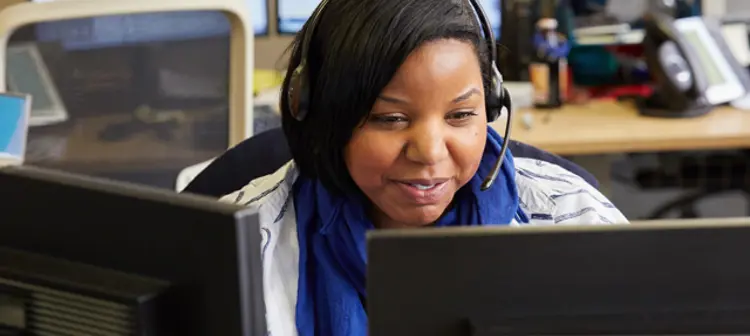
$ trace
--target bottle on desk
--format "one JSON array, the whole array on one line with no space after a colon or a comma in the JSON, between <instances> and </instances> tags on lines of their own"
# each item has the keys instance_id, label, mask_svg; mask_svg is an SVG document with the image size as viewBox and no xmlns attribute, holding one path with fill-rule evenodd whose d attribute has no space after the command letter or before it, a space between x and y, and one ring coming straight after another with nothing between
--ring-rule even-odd
<instances>
[{"instance_id":1,"label":"bottle on desk","mask_svg":"<svg viewBox=\"0 0 750 336\"><path fill-rule=\"evenodd\" d=\"M563 35L557 32L557 20L552 18L542 18L537 23L537 30L534 36L533 41L535 52L532 58L529 71L532 84L534 88L533 103L536 108L556 108L562 106L568 84L567 57L570 50L569 43Z\"/></svg>"}]
</instances>

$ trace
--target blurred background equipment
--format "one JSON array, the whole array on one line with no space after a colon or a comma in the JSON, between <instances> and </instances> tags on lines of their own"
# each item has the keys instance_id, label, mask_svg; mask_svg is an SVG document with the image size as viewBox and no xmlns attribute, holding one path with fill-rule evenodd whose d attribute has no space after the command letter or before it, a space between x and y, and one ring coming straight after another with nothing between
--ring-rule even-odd
<instances>
[{"instance_id":1,"label":"blurred background equipment","mask_svg":"<svg viewBox=\"0 0 750 336\"><path fill-rule=\"evenodd\" d=\"M31 105L31 96L11 93L0 93L0 167L10 165L21 165L24 161L29 124Z\"/></svg>"},{"instance_id":2,"label":"blurred background equipment","mask_svg":"<svg viewBox=\"0 0 750 336\"><path fill-rule=\"evenodd\" d=\"M745 0L485 0L481 1L499 40L500 66L520 114L514 137L581 163L601 181L601 187L627 215L638 218L661 214L656 205L707 190L744 190L737 173L745 165L742 151L750 146L749 122L741 111L750 109L747 67L750 63L750 41L748 37L750 6ZM121 5L107 0L99 0L99 14L73 18L28 14L46 19L30 21L10 33L5 77L10 90L32 94L34 101L24 157L29 164L173 189L177 189L233 144L255 133L279 127L279 89L286 63L284 51L320 0L237 0L245 9L244 15L253 18L254 46L245 62L253 63L240 75L234 69L231 20L219 11L202 9L125 14L110 10ZM557 20L556 36L565 37L571 49L560 72L568 74L560 100L565 103L544 113L532 107L534 94L529 68L538 54L534 42L535 24L541 17ZM734 192L718 192L695 202L696 210L687 214L710 216L717 215L703 204L715 199L734 205L726 213L745 214L745 198ZM695 120L639 117L637 107L671 117L706 114ZM9 22L18 21L20 10L28 1L11 0L0 4L0 11L20 2ZM45 0L34 5L73 5L77 0ZM630 168L633 174L611 173L614 162L619 169ZM678 87L679 79L688 76L695 84ZM235 110L240 98L245 99L243 111ZM237 80L247 80L253 85L235 86Z\"/></svg>"},{"instance_id":3,"label":"blurred background equipment","mask_svg":"<svg viewBox=\"0 0 750 336\"><path fill-rule=\"evenodd\" d=\"M173 189L177 175L184 167L213 158L252 133L253 46L251 42L233 39L232 35L244 37L242 20L250 15L246 6L252 4L264 9L266 4L259 1L224 0L204 5L193 2L201 10L185 10L183 1L170 0L150 3L134 12L127 3L105 0L95 2L68 0L21 3L0 12L6 27L18 27L13 31L1 32L10 35L4 74L10 89L32 95L34 99L25 163L49 168ZM256 34L268 34L267 25L256 25Z\"/></svg>"},{"instance_id":4,"label":"blurred background equipment","mask_svg":"<svg viewBox=\"0 0 750 336\"><path fill-rule=\"evenodd\" d=\"M745 96L750 89L750 73L735 59L722 34L719 24L707 24L702 17L675 19L659 14L648 14L645 23L644 52L649 69L656 84L654 93L645 99L638 100L639 111L644 115L662 117L695 117L707 113L716 105L727 103Z\"/></svg>"}]
</instances>

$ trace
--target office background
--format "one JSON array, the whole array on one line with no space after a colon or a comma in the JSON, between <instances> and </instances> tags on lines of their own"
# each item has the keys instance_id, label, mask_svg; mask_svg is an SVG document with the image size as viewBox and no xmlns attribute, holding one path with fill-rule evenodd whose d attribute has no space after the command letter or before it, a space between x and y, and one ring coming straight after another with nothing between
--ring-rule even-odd
<instances>
[{"instance_id":1,"label":"office background","mask_svg":"<svg viewBox=\"0 0 750 336\"><path fill-rule=\"evenodd\" d=\"M45 89L36 90L35 103L46 102L57 119L31 128L27 153L27 163L74 172L174 189L177 175L186 168L215 158L228 147L227 134L229 76L228 21L217 12L206 13L188 12L105 17L36 24L19 30L11 37L10 54L26 55L9 61L25 61L9 67L10 77L14 68L30 73L39 69L27 60L34 59L45 67L51 82L41 86L57 89L55 94L38 95ZM272 0L267 3L254 2L252 15L257 33L253 50L256 69L279 69L285 66L283 55L293 38L292 32L299 28L318 1ZM685 191L679 189L661 188L645 191L615 178L609 185L608 195L629 217L638 218L647 215L655 206ZM745 214L745 196L740 191L710 198L700 204L701 213L708 216ZM256 133L278 125L278 119L267 105L255 105ZM534 131L526 132L522 125L514 129L514 138L542 147L538 137L545 122L539 121ZM550 127L558 127L549 134L559 133L568 126L561 126L555 121L567 115L584 115L587 104L569 104L575 112L550 116ZM705 10L731 12L733 16L744 11L743 3L709 1L714 6ZM638 115L631 110L614 112L610 103L601 109L602 123L612 122L605 117L622 114L629 123ZM485 6L489 16L498 22L502 19L492 4L501 3L487 0ZM637 18L647 0L642 0L633 13L616 13ZM511 50L522 50L508 37L499 40ZM523 95L512 90L516 102L523 102ZM565 153L585 159L590 153ZM59 35L66 28L77 27L68 35ZM59 97L63 109L55 108L55 96ZM91 35L91 27L108 28ZM277 20L277 11L290 19ZM612 4L621 4L630 0L612 0ZM604 160L602 164L607 170L612 162ZM603 169L597 176L610 175ZM505 72L506 79L513 77L510 72ZM503 29L514 24L510 19ZM509 69L525 69L518 65ZM600 128L592 123L590 129ZM273 98L268 104L276 105Z\"/></svg>"},{"instance_id":2,"label":"office background","mask_svg":"<svg viewBox=\"0 0 750 336\"><path fill-rule=\"evenodd\" d=\"M298 30L305 21L294 17L306 17L317 5L320 2L316 0L268 0L269 33L264 36L255 36L255 60L256 68L263 69L278 69L284 67L286 60L284 53L286 49L293 40L293 34L290 32ZM483 5L489 17L494 28L499 32L500 19L499 10L500 1L488 0L482 0ZM277 10L281 18L277 21Z\"/></svg>"}]
</instances>

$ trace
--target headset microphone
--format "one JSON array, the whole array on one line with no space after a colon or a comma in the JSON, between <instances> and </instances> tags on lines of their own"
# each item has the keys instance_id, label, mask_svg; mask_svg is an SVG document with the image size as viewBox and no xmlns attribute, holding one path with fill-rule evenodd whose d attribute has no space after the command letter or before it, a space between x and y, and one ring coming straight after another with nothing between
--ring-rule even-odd
<instances>
[{"instance_id":1,"label":"headset microphone","mask_svg":"<svg viewBox=\"0 0 750 336\"><path fill-rule=\"evenodd\" d=\"M510 140L510 136L512 124L512 103L509 92L504 92L502 105L507 110L506 121L506 126L503 138L503 144L502 144L499 156L488 176L484 180L481 186L481 191L486 191L491 187L498 175L502 166Z\"/></svg>"}]
</instances>

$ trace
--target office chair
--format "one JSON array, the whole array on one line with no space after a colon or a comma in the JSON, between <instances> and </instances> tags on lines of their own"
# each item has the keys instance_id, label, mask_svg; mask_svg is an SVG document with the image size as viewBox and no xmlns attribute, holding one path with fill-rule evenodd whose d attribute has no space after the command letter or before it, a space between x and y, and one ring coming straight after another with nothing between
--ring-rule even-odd
<instances>
[{"instance_id":1,"label":"office chair","mask_svg":"<svg viewBox=\"0 0 750 336\"><path fill-rule=\"evenodd\" d=\"M288 148L284 134L281 128L275 128L247 139L229 150L211 162L205 162L190 168L189 174L198 175L181 191L215 197L220 197L240 189L256 178L271 174L292 159ZM531 158L556 164L581 177L594 187L598 189L598 182L592 174L574 163L556 155L517 141L511 140L509 148L515 157ZM187 183L184 179L182 183Z\"/></svg>"},{"instance_id":2,"label":"office chair","mask_svg":"<svg viewBox=\"0 0 750 336\"><path fill-rule=\"evenodd\" d=\"M699 218L703 217L698 210L698 205L701 201L719 195L739 192L747 200L748 208L745 213L750 215L750 150L727 150L719 151L703 152L699 151L674 153L670 152L656 154L656 163L641 168L636 164L632 163L645 154L631 154L628 158L634 167L627 169L627 161L617 165L622 170L632 170L631 176L626 176L625 172L615 171L613 178L627 184L632 184L643 190L683 189L687 192L657 207L643 218L650 220L676 217L683 219Z\"/></svg>"}]
</instances>

